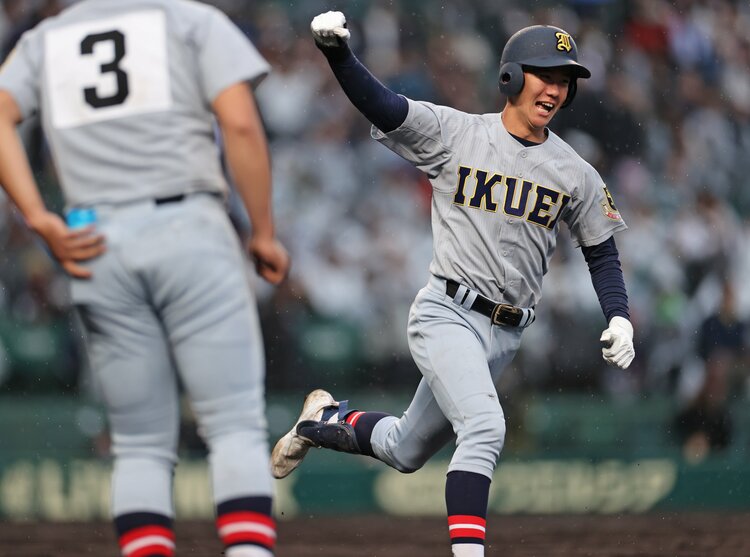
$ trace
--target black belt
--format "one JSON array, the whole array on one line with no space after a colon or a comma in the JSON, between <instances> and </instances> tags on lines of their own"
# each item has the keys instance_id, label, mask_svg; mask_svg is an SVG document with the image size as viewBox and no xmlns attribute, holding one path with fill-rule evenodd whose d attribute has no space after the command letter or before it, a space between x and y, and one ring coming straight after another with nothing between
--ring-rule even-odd
<instances>
[{"instance_id":1,"label":"black belt","mask_svg":"<svg viewBox=\"0 0 750 557\"><path fill-rule=\"evenodd\" d=\"M158 205L181 202L189 197L197 195L207 195L212 196L217 198L221 198L221 194L219 192L198 190L198 191L187 192L159 198L156 198L153 200L156 205Z\"/></svg>"},{"instance_id":2,"label":"black belt","mask_svg":"<svg viewBox=\"0 0 750 557\"><path fill-rule=\"evenodd\" d=\"M183 200L188 196L184 192L183 194L179 194L171 196L159 198L154 199L155 204L158 205L179 202Z\"/></svg>"},{"instance_id":3,"label":"black belt","mask_svg":"<svg viewBox=\"0 0 750 557\"><path fill-rule=\"evenodd\" d=\"M519 326L524 318L524 310L509 304L501 303L497 303L479 294L477 294L475 299L471 306L470 310L480 313L490 318L493 324L511 326L515 327ZM455 281L448 279L446 282L446 292L450 297L455 297L460 284Z\"/></svg>"}]
</instances>

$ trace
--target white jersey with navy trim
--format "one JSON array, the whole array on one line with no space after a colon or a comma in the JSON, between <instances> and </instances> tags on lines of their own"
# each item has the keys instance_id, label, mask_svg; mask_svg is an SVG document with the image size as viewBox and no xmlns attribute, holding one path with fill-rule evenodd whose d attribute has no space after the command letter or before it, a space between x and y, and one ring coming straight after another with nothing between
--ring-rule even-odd
<instances>
[{"instance_id":1,"label":"white jersey with navy trim","mask_svg":"<svg viewBox=\"0 0 750 557\"><path fill-rule=\"evenodd\" d=\"M69 207L125 202L198 191L225 193L227 188L214 142L214 128L210 105L220 91L239 82L258 83L268 72L270 67L247 38L223 13L211 6L189 0L84 0L26 33L0 71L0 86L15 98L25 118L41 109L45 132L54 154L62 186ZM175 130L182 141L174 142Z\"/></svg>"},{"instance_id":2,"label":"white jersey with navy trim","mask_svg":"<svg viewBox=\"0 0 750 557\"><path fill-rule=\"evenodd\" d=\"M591 246L602 242L626 226L599 174L557 135L550 131L544 143L527 148L505 130L500 113L476 115L429 103L409 100L409 112L403 125L387 134L373 127L372 136L427 174L433 189L432 211L433 255L430 270L433 275L463 283L492 299L526 307L539 303L543 278L554 250L560 221L567 223L575 245Z\"/></svg>"}]
</instances>

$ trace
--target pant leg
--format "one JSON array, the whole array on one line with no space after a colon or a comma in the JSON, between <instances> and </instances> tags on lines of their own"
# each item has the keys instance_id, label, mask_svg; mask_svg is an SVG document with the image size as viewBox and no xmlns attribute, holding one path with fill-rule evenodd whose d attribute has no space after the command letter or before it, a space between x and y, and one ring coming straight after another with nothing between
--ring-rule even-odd
<instances>
[{"instance_id":1,"label":"pant leg","mask_svg":"<svg viewBox=\"0 0 750 557\"><path fill-rule=\"evenodd\" d=\"M74 281L72 292L86 335L86 345L94 379L98 384L108 416L114 459L112 482L112 511L114 517L133 512L150 512L170 517L174 516L172 497L172 476L177 457L176 452L179 420L177 387L169 352L160 323L147 302L140 284L123 265L116 245L91 265L95 276L89 281Z\"/></svg>"},{"instance_id":2,"label":"pant leg","mask_svg":"<svg viewBox=\"0 0 750 557\"><path fill-rule=\"evenodd\" d=\"M382 461L401 472L410 473L419 469L448 442L455 436L450 422L446 419L426 381L422 379L409 406L400 418L388 417L379 421L374 428L370 442L375 456Z\"/></svg>"},{"instance_id":3,"label":"pant leg","mask_svg":"<svg viewBox=\"0 0 750 557\"><path fill-rule=\"evenodd\" d=\"M209 449L209 459L214 498L217 504L242 497L271 497L272 491L264 402L264 361L262 340L255 299L250 287L247 262L235 233L222 207L209 197L195 202L181 220L171 222L175 238L168 247L167 263L152 268L153 300L160 309L180 375L190 398L201 433Z\"/></svg>"},{"instance_id":4,"label":"pant leg","mask_svg":"<svg viewBox=\"0 0 750 557\"><path fill-rule=\"evenodd\" d=\"M504 442L505 428L504 417L494 384L501 370L512 359L520 342L520 331L493 327L485 317L456 306L442 293L429 285L420 291L412 307L409 324L409 342L413 358L424 377L410 407L401 419L382 420L373 431L373 448L379 457L399 470L410 471L418 468L455 433L457 446L448 471L459 470L477 473L491 477Z\"/></svg>"}]
</instances>

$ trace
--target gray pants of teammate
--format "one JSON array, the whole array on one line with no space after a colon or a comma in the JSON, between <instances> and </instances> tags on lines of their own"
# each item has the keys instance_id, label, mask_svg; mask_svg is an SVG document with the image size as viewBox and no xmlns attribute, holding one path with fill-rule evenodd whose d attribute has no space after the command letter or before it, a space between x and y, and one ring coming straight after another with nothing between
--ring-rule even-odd
<instances>
[{"instance_id":1,"label":"gray pants of teammate","mask_svg":"<svg viewBox=\"0 0 750 557\"><path fill-rule=\"evenodd\" d=\"M409 346L414 360L423 376L412 402L401 418L389 417L377 422L371 438L372 450L380 460L403 472L414 472L451 439L456 437L456 448L448 471L458 470L479 473L491 478L504 442L506 421L494 386L502 371L511 361L520 346L522 329L492 325L489 318L458 305L446 293L445 281L434 276L418 294L411 308L408 327Z\"/></svg>"},{"instance_id":2,"label":"gray pants of teammate","mask_svg":"<svg viewBox=\"0 0 750 557\"><path fill-rule=\"evenodd\" d=\"M136 511L149 511L173 517L171 483L177 452L179 417L178 375L187 391L202 435L210 451L211 477L215 502L251 495L271 496L272 490L269 467L263 391L264 363L256 303L250 286L245 257L220 200L208 194L195 194L178 202L156 205L152 200L98 209L97 228L106 236L107 252L90 263L93 279L72 281L72 296L83 321L91 366L107 409L115 459L112 486L112 507L114 516Z\"/></svg>"}]
</instances>

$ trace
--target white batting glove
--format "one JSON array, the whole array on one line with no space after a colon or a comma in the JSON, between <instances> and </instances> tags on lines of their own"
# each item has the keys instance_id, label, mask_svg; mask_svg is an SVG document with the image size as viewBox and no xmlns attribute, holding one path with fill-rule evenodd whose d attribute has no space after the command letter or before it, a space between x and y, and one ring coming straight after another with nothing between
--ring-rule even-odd
<instances>
[{"instance_id":1,"label":"white batting glove","mask_svg":"<svg viewBox=\"0 0 750 557\"><path fill-rule=\"evenodd\" d=\"M600 340L604 345L602 349L603 359L607 362L622 369L626 369L630 364L634 358L635 353L633 343L633 328L631 323L626 319L619 316L615 316L610 320L608 328L603 331Z\"/></svg>"},{"instance_id":2,"label":"white batting glove","mask_svg":"<svg viewBox=\"0 0 750 557\"><path fill-rule=\"evenodd\" d=\"M338 11L330 11L315 16L311 23L311 31L316 42L323 47L336 47L341 45L340 40L345 42L349 40L350 36L350 32L346 27L346 19L343 13Z\"/></svg>"}]
</instances>

